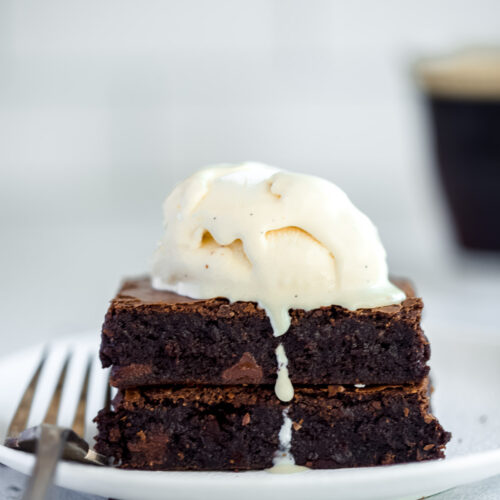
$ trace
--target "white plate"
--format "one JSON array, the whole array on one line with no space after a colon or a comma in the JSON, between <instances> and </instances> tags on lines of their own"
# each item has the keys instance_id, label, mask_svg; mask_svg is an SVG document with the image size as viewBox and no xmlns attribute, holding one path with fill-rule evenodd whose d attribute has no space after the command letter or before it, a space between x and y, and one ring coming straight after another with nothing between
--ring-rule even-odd
<instances>
[{"instance_id":1,"label":"white plate","mask_svg":"<svg viewBox=\"0 0 500 500\"><path fill-rule=\"evenodd\" d=\"M327 498L361 500L415 499L500 473L500 339L481 337L471 332L462 332L448 327L432 337L432 352L433 378L436 390L433 396L433 409L445 428L453 433L445 460L431 462L369 468L311 471L289 475L275 475L265 471L236 473L228 472L163 472L129 471L85 466L66 462L60 464L56 478L57 485L85 492L127 500L172 498L178 500L198 499L237 500L274 499L278 496L290 500L309 498L319 500ZM41 352L42 347L38 347L0 359L0 436L3 440L7 425ZM33 465L33 456L0 446L0 462L27 474ZM75 346L84 358L87 352L96 350L100 336L95 332L53 343L58 349L63 350L69 345ZM102 397L102 372L96 365L92 378L92 391L100 391L98 399ZM54 378L54 374L44 373L44 385L48 387ZM95 406L89 409L89 419L98 410ZM36 414L32 419L41 418Z\"/></svg>"}]
</instances>

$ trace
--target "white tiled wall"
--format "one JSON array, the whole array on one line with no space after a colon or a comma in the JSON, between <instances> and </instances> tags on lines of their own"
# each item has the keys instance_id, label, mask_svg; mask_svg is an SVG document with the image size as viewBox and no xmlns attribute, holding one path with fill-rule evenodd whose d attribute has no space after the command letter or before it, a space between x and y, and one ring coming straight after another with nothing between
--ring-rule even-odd
<instances>
[{"instance_id":1,"label":"white tiled wall","mask_svg":"<svg viewBox=\"0 0 500 500\"><path fill-rule=\"evenodd\" d=\"M0 291L6 310L2 317L3 330L26 332L33 327L21 304L28 301L38 314L40 335L97 324L120 275L147 269L147 260L160 231L160 203L174 183L199 166L214 162L253 159L325 176L337 182L378 225L396 273L422 268L447 236L436 194L420 113L410 75L410 66L415 57L469 43L500 43L500 2L492 0L330 0L91 0L1 0L0 5L0 217L2 240L0 247Z\"/></svg>"}]
</instances>

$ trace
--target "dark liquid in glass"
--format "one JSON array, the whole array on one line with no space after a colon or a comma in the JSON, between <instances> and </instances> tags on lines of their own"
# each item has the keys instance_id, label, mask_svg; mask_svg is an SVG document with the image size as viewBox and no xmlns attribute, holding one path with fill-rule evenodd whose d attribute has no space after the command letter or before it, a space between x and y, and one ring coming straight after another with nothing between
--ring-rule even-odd
<instances>
[{"instance_id":1,"label":"dark liquid in glass","mask_svg":"<svg viewBox=\"0 0 500 500\"><path fill-rule=\"evenodd\" d=\"M429 99L439 174L449 203L460 241L465 247L477 249L500 250L500 100L495 100L437 96L429 95Z\"/></svg>"}]
</instances>

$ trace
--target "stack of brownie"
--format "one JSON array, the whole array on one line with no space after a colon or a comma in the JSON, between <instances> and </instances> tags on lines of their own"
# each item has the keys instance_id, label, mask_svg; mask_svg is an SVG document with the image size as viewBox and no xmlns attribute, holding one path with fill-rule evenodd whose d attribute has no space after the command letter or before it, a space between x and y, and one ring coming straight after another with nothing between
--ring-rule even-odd
<instances>
[{"instance_id":1,"label":"stack of brownie","mask_svg":"<svg viewBox=\"0 0 500 500\"><path fill-rule=\"evenodd\" d=\"M111 303L102 330L101 360L105 367L112 366L111 384L119 388L112 409L101 411L96 419L99 431L96 448L123 468L166 470L241 470L270 468L280 448L280 432L286 418L291 420L291 441L288 449L297 464L313 468L334 468L390 464L441 458L450 435L429 412L429 344L420 326L422 303L407 282L396 282L408 296L401 304L353 311L334 305L309 311L291 310L291 328L279 339L275 337L265 311L252 302L230 302L223 298L198 300L151 288L149 277L126 281ZM283 403L274 394L277 366L275 350L281 342L288 356L288 371L296 392L292 402Z\"/></svg>"}]
</instances>

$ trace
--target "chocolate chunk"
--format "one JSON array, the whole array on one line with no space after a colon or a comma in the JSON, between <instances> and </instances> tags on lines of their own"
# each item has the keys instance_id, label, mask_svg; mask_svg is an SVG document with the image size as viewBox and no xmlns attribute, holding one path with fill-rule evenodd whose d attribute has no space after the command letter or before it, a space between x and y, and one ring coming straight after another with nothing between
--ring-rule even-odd
<instances>
[{"instance_id":1,"label":"chocolate chunk","mask_svg":"<svg viewBox=\"0 0 500 500\"><path fill-rule=\"evenodd\" d=\"M254 357L249 353L245 352L237 363L231 367L222 372L222 381L226 384L258 384L262 381L263 375L263 370L257 363Z\"/></svg>"}]
</instances>

